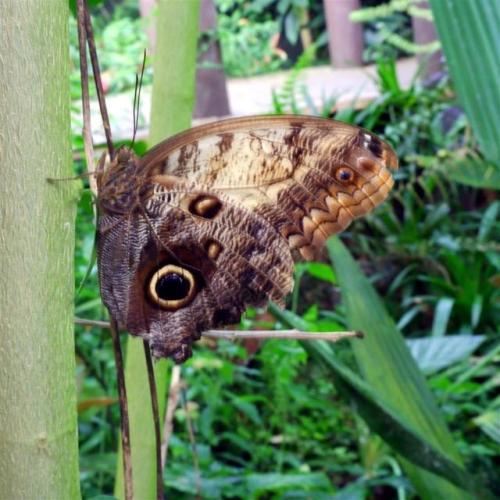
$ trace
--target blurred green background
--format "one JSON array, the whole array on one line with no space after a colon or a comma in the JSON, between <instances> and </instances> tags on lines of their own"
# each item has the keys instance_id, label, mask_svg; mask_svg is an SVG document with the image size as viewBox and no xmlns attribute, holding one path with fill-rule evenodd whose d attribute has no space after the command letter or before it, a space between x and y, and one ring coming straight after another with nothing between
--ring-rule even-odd
<instances>
[{"instance_id":1,"label":"blurred green background","mask_svg":"<svg viewBox=\"0 0 500 500\"><path fill-rule=\"evenodd\" d=\"M500 268L497 190L500 186L498 58L499 49L495 26L500 5L494 2L459 2L363 1L350 17L361 25L362 65L373 65L377 92L368 102L345 101L333 91L318 103L302 79L305 72L330 64L325 6L320 0L216 0L216 24L200 33L198 47L200 59L211 44L220 44L221 64L199 63L199 67L216 69L227 83L236 77L252 78L287 70L283 86L269 90L270 113L308 113L341 120L373 130L393 146L401 160L395 187L387 202L331 242L322 262L296 264L296 287L284 313L274 309L248 311L240 326L245 329L276 329L294 327L313 332L359 328L366 332L366 340L329 346L316 342L278 341L197 343L193 357L181 369L182 388L164 476L166 492L169 498L312 498L360 499L467 498L463 482L474 483L474 499L481 485L500 497L498 470L500 446L500 400L498 396L500 349L498 338ZM113 494L116 471L119 417L111 340L106 329L76 326L81 486L85 499ZM141 16L138 0L90 1L99 54L108 97L132 91L156 12ZM99 298L96 268L91 269L95 229L91 194L85 189L78 207L76 254L76 316L104 320L107 314ZM80 93L76 21L70 18L72 73L71 79L75 113L74 156L77 170L82 170L82 146L78 114ZM400 84L396 61L413 57L418 71L408 86ZM439 37L428 42L419 43L414 19L435 22ZM145 72L145 89L153 83L152 63ZM147 147L141 140L135 147L140 153ZM463 489L456 488L436 476L445 477Z\"/></svg>"}]
</instances>

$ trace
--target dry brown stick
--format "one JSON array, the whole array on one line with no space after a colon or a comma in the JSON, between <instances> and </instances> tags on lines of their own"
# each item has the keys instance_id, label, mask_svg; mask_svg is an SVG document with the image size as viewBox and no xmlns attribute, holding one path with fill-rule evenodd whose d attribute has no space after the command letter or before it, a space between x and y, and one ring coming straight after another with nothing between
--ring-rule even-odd
<instances>
[{"instance_id":1,"label":"dry brown stick","mask_svg":"<svg viewBox=\"0 0 500 500\"><path fill-rule=\"evenodd\" d=\"M109 123L100 76L99 68L88 8L86 0L77 0L79 46L82 89L82 109L84 125L83 132L85 152L88 170L93 169L93 151L90 116L90 103L88 81L88 70L86 48L86 43L88 43L93 69L94 79L96 85L110 156L114 153ZM113 317L109 326L111 334L115 359L120 408L122 445L123 451L124 487L126 500L133 500L132 460L131 455L130 433L123 361L118 329L116 322ZM97 194L97 187L95 183L95 178L91 176L90 183L92 191Z\"/></svg>"},{"instance_id":2,"label":"dry brown stick","mask_svg":"<svg viewBox=\"0 0 500 500\"><path fill-rule=\"evenodd\" d=\"M113 348L115 359L119 397L121 421L121 433L123 456L124 480L125 500L133 500L133 490L132 469L131 452L130 431L125 380L122 352L117 324L113 317L111 319L110 328L113 344Z\"/></svg>"},{"instance_id":3,"label":"dry brown stick","mask_svg":"<svg viewBox=\"0 0 500 500\"><path fill-rule=\"evenodd\" d=\"M83 126L82 132L84 143L85 156L87 165L87 170L91 171L94 167L93 145L92 141L91 126L90 99L89 93L88 70L86 46L85 13L84 0L77 0L77 7L78 30L79 48L79 53L81 80L82 98L82 104ZM92 177L90 182L92 182Z\"/></svg>"},{"instance_id":4,"label":"dry brown stick","mask_svg":"<svg viewBox=\"0 0 500 500\"><path fill-rule=\"evenodd\" d=\"M93 169L93 151L90 118L90 105L88 81L88 70L86 52L86 41L89 45L89 50L93 67L94 79L99 95L103 95L96 50L91 27L88 7L85 0L78 0L78 21L81 71L82 77L82 105L84 124L83 130L85 151L88 169ZM116 323L112 318L110 328L114 350L118 389L119 394L123 456L124 478L125 498L129 500L133 499L132 465L131 454L130 434L123 360L118 329ZM103 108L100 100L101 112L108 142L108 148L111 154L114 150L111 140L110 128L105 103ZM95 178L90 176L91 189L96 194Z\"/></svg>"},{"instance_id":5,"label":"dry brown stick","mask_svg":"<svg viewBox=\"0 0 500 500\"><path fill-rule=\"evenodd\" d=\"M201 499L201 477L198 456L196 448L196 442L192 422L187 406L187 399L185 390L181 387L181 403L182 403L186 418L186 423L189 437L191 445L193 462L194 467L195 471L195 475L197 499Z\"/></svg>"},{"instance_id":6,"label":"dry brown stick","mask_svg":"<svg viewBox=\"0 0 500 500\"><path fill-rule=\"evenodd\" d=\"M172 368L168 395L167 408L165 414L161 452L162 464L162 470L164 470L167 461L169 441L173 430L173 422L175 411L178 405L180 394L181 380L180 382L181 366L175 364Z\"/></svg>"},{"instance_id":7,"label":"dry brown stick","mask_svg":"<svg viewBox=\"0 0 500 500\"><path fill-rule=\"evenodd\" d=\"M227 339L231 340L240 338L251 339L280 339L303 340L324 340L334 342L349 338L363 338L364 334L359 331L318 332L320 333L309 332L305 332L297 330L269 330L251 331L229 330L210 330L202 332L202 336ZM109 328L110 324L105 321L93 320L89 320L81 318L75 318L75 323L81 325L102 328Z\"/></svg>"},{"instance_id":8,"label":"dry brown stick","mask_svg":"<svg viewBox=\"0 0 500 500\"><path fill-rule=\"evenodd\" d=\"M157 474L156 478L157 486L157 499L159 500L163 499L163 472L161 452L161 445L162 447L160 428L160 422L156 383L152 357L149 344L145 339L143 343L149 383L153 418L155 435L156 449L156 470Z\"/></svg>"},{"instance_id":9,"label":"dry brown stick","mask_svg":"<svg viewBox=\"0 0 500 500\"><path fill-rule=\"evenodd\" d=\"M115 154L110 125L101 77L100 69L95 42L90 15L86 0L78 0L83 2L85 6L84 12L85 16L84 18L85 28L94 77L99 105L110 158L112 161Z\"/></svg>"}]
</instances>

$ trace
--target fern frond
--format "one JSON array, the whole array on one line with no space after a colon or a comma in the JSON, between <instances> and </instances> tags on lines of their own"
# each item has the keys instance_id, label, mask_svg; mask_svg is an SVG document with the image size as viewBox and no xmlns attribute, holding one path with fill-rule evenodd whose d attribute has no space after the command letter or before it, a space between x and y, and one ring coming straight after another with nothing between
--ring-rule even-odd
<instances>
[{"instance_id":1,"label":"fern frond","mask_svg":"<svg viewBox=\"0 0 500 500\"><path fill-rule=\"evenodd\" d=\"M432 12L430 9L418 7L417 5L410 5L408 8L408 14L412 16L413 17L421 18L427 20L431 22L433 21L433 17Z\"/></svg>"},{"instance_id":2,"label":"fern frond","mask_svg":"<svg viewBox=\"0 0 500 500\"><path fill-rule=\"evenodd\" d=\"M349 15L349 19L354 22L368 22L373 21L381 17L385 17L389 16L395 12L406 12L414 1L415 0L393 0L389 3L373 7L368 7L354 11Z\"/></svg>"},{"instance_id":3,"label":"fern frond","mask_svg":"<svg viewBox=\"0 0 500 500\"><path fill-rule=\"evenodd\" d=\"M386 41L395 47L410 54L427 54L432 53L440 49L441 46L439 41L437 40L431 42L426 44L417 44L408 40L397 34L391 32L384 28L382 28L381 33L385 40Z\"/></svg>"}]
</instances>

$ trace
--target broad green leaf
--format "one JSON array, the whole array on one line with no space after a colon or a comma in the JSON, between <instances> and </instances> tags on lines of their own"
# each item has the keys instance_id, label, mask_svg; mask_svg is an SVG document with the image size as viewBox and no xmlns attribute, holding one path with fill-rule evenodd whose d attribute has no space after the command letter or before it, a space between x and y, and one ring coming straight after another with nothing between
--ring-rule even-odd
<instances>
[{"instance_id":1,"label":"broad green leaf","mask_svg":"<svg viewBox=\"0 0 500 500\"><path fill-rule=\"evenodd\" d=\"M341 288L349 329L364 331L366 336L362 342L351 342L362 375L379 397L383 398L397 410L399 417L409 424L430 444L459 466L462 465L452 437L447 429L433 396L426 383L425 379L406 346L403 338L385 309L382 301L339 239L331 238L328 242L327 247ZM409 463L405 463L406 471L420 495L424 498L467 498L467 495L439 478L431 475Z\"/></svg>"},{"instance_id":2,"label":"broad green leaf","mask_svg":"<svg viewBox=\"0 0 500 500\"><path fill-rule=\"evenodd\" d=\"M500 189L500 167L486 161L476 156L470 155L461 159L447 160L438 168L450 179L456 182L478 188L496 189Z\"/></svg>"},{"instance_id":3,"label":"broad green leaf","mask_svg":"<svg viewBox=\"0 0 500 500\"><path fill-rule=\"evenodd\" d=\"M336 282L335 275L331 266L328 266L327 264L316 262L308 262L304 264L307 271L310 275L318 279L329 282L335 284Z\"/></svg>"},{"instance_id":4,"label":"broad green leaf","mask_svg":"<svg viewBox=\"0 0 500 500\"><path fill-rule=\"evenodd\" d=\"M303 343L304 348L331 368L339 379L341 391L347 394L358 412L372 430L378 434L397 452L413 463L427 470L446 478L457 486L472 492L478 492L471 477L465 470L439 451L417 432L415 428L402 418L397 409L393 407L366 383L353 372L337 361L332 348L323 341Z\"/></svg>"},{"instance_id":5,"label":"broad green leaf","mask_svg":"<svg viewBox=\"0 0 500 500\"><path fill-rule=\"evenodd\" d=\"M495 201L487 208L483 215L479 229L478 236L478 242L482 243L486 242L490 236L494 228L497 221L498 213L500 210L500 201Z\"/></svg>"},{"instance_id":6,"label":"broad green leaf","mask_svg":"<svg viewBox=\"0 0 500 500\"><path fill-rule=\"evenodd\" d=\"M500 173L500 116L498 112L500 108L500 94L498 84L500 80L500 53L499 49L500 3L496 0L430 0L436 26L452 79L460 101L465 110L485 157L497 167L497 177Z\"/></svg>"},{"instance_id":7,"label":"broad green leaf","mask_svg":"<svg viewBox=\"0 0 500 500\"><path fill-rule=\"evenodd\" d=\"M467 357L478 347L483 343L486 337L478 335L450 335L441 337L430 337L406 340L406 343L413 357L422 371L427 374L443 369Z\"/></svg>"},{"instance_id":8,"label":"broad green leaf","mask_svg":"<svg viewBox=\"0 0 500 500\"><path fill-rule=\"evenodd\" d=\"M479 323L483 306L483 296L479 294L475 296L471 309L471 325L472 329L475 329Z\"/></svg>"},{"instance_id":9,"label":"broad green leaf","mask_svg":"<svg viewBox=\"0 0 500 500\"><path fill-rule=\"evenodd\" d=\"M292 10L286 16L284 21L285 31L285 35L290 44L294 45L297 43L298 37L300 30L300 25L296 15Z\"/></svg>"},{"instance_id":10,"label":"broad green leaf","mask_svg":"<svg viewBox=\"0 0 500 500\"><path fill-rule=\"evenodd\" d=\"M320 361L334 373L336 383L342 393L350 399L357 411L373 431L380 435L395 451L414 464L443 477L461 488L479 493L480 488L477 482L473 481L466 471L427 441L400 413L395 405L392 405L353 372L337 360L331 345L321 341L303 341L302 345L309 354ZM293 327L297 328L301 321L293 322L293 316L288 315L272 304L270 309L280 320L285 321ZM444 483L441 489L434 490L444 493L446 488L451 491L451 485ZM461 498L453 495L438 498ZM436 477L434 487L439 484ZM462 490L456 490L455 495Z\"/></svg>"},{"instance_id":11,"label":"broad green leaf","mask_svg":"<svg viewBox=\"0 0 500 500\"><path fill-rule=\"evenodd\" d=\"M253 493L286 490L296 486L303 490L308 488L312 490L316 489L320 489L328 491L332 491L331 483L326 474L321 473L297 474L286 474L270 473L266 474L250 474L245 477L248 485L249 491Z\"/></svg>"},{"instance_id":12,"label":"broad green leaf","mask_svg":"<svg viewBox=\"0 0 500 500\"><path fill-rule=\"evenodd\" d=\"M231 404L240 410L241 414L242 413L256 425L263 425L262 420L259 414L257 407L252 402L248 400L248 397L239 397L235 395L232 395L231 400Z\"/></svg>"}]
</instances>

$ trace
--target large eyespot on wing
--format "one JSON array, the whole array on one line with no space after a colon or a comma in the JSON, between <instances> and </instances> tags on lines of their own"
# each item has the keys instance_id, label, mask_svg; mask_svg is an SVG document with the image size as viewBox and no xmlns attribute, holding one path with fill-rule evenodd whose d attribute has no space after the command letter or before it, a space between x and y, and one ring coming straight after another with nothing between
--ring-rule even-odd
<instances>
[{"instance_id":1,"label":"large eyespot on wing","mask_svg":"<svg viewBox=\"0 0 500 500\"><path fill-rule=\"evenodd\" d=\"M269 298L279 303L291 290L293 283L293 263L287 243L268 222L223 193L214 193L206 189L187 190L181 185L168 185L159 185L144 191L148 195L142 200L142 210L120 219L121 223L114 227L114 218L108 231L105 217L100 220L99 255L107 260L100 268L106 305L120 321L120 326L131 333L147 340L155 357L170 357L180 363L191 355L191 344L198 339L204 330L236 322L248 305L265 305ZM117 250L118 237L122 242Z\"/></svg>"},{"instance_id":2,"label":"large eyespot on wing","mask_svg":"<svg viewBox=\"0 0 500 500\"><path fill-rule=\"evenodd\" d=\"M197 281L194 274L188 269L174 264L165 264L156 269L145 285L148 299L154 304L164 310L171 311L175 311L188 305L192 302L196 294L197 288Z\"/></svg>"}]
</instances>

